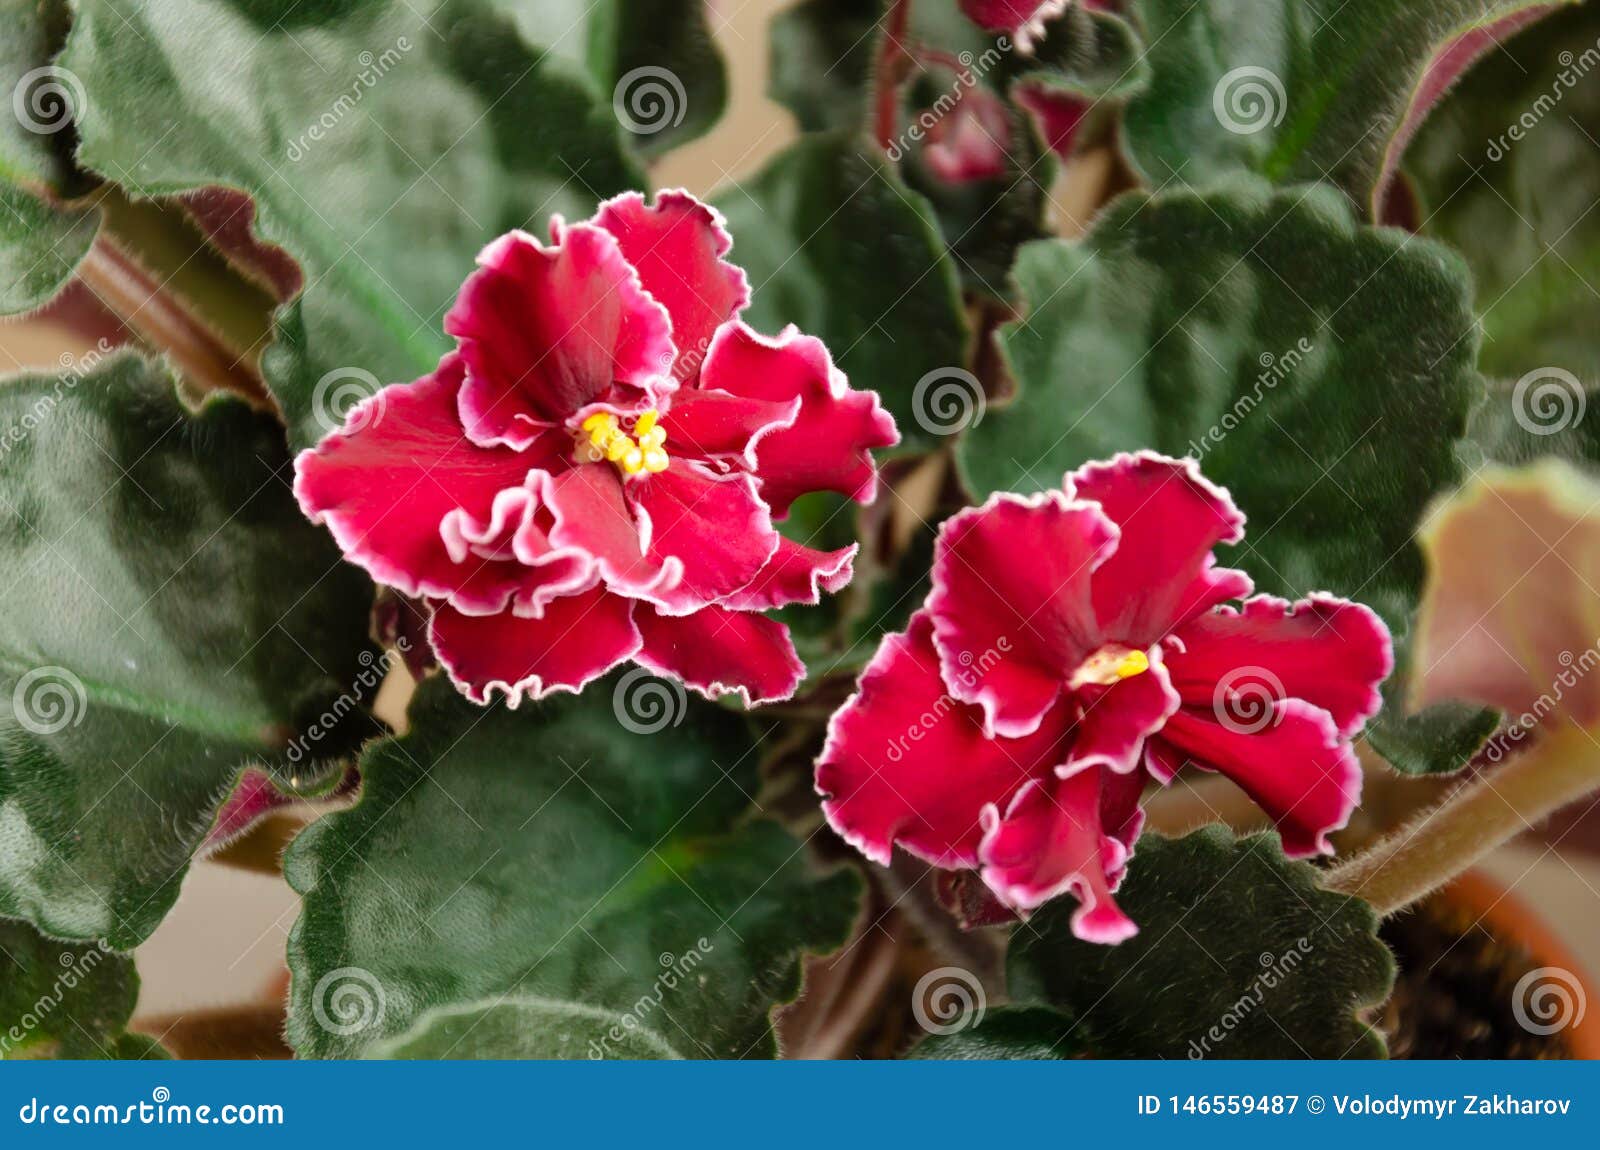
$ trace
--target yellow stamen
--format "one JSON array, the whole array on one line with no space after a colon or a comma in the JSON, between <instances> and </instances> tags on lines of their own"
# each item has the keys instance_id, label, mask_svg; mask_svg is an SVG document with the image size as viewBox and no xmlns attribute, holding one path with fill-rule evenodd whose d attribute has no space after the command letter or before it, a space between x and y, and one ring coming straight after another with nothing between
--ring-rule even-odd
<instances>
[{"instance_id":1,"label":"yellow stamen","mask_svg":"<svg viewBox=\"0 0 1600 1150\"><path fill-rule=\"evenodd\" d=\"M1150 664L1147 654L1142 650L1132 650L1116 664L1115 673L1119 679L1125 679L1133 677L1149 670Z\"/></svg>"},{"instance_id":2,"label":"yellow stamen","mask_svg":"<svg viewBox=\"0 0 1600 1150\"><path fill-rule=\"evenodd\" d=\"M602 459L612 462L628 477L633 478L665 471L671 462L663 446L666 440L666 430L659 425L659 413L653 409L639 414L634 421L633 434L624 431L618 416L607 412L597 412L583 419L575 452L579 462L597 462Z\"/></svg>"}]
</instances>

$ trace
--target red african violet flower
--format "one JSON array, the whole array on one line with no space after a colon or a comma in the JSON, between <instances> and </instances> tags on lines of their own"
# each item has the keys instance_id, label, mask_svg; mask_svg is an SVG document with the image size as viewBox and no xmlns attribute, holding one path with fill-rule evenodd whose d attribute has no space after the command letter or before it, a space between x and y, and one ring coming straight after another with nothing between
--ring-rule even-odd
<instances>
[{"instance_id":1,"label":"red african violet flower","mask_svg":"<svg viewBox=\"0 0 1600 1150\"><path fill-rule=\"evenodd\" d=\"M960 0L960 7L966 16L987 31L1008 33L1022 53L1030 52L1033 44L1044 37L1047 23L1064 12L1069 4L1069 0Z\"/></svg>"},{"instance_id":2,"label":"red african violet flower","mask_svg":"<svg viewBox=\"0 0 1600 1150\"><path fill-rule=\"evenodd\" d=\"M938 538L931 593L905 634L889 636L863 673L858 691L834 717L816 775L831 826L870 858L887 865L895 844L944 869L975 868L1001 904L1023 913L1070 889L1081 903L1072 923L1080 938L1113 944L1136 932L1113 898L1143 820L1138 800L1147 781L1165 784L1185 764L1227 775L1271 815L1291 856L1330 851L1327 834L1344 826L1359 797L1361 775L1349 741L1380 704L1378 686L1392 668L1391 642L1383 623L1364 606L1320 594L1294 604L1262 595L1224 607L1252 590L1247 575L1215 565L1213 547L1242 540L1244 518L1224 491L1204 481L1193 462L1140 453L1086 466L1067 478L1063 489L1028 498L1002 493L949 519Z\"/></svg>"},{"instance_id":3,"label":"red african violet flower","mask_svg":"<svg viewBox=\"0 0 1600 1150\"><path fill-rule=\"evenodd\" d=\"M936 178L951 184L962 184L996 178L1005 175L1012 132L1004 105L993 93L979 88L971 88L963 93L949 115L936 120L927 133L927 140L922 153L922 161Z\"/></svg>"},{"instance_id":4,"label":"red african violet flower","mask_svg":"<svg viewBox=\"0 0 1600 1150\"><path fill-rule=\"evenodd\" d=\"M836 590L849 580L855 547L824 553L790 542L772 528L799 495L824 489L865 501L874 495L877 476L869 451L898 442L894 423L872 392L852 391L820 342L789 328L772 340L736 319L749 297L744 273L723 259L731 244L719 213L684 192L662 192L652 207L636 194L619 195L583 224L553 220L550 244L516 231L489 244L444 322L459 344L431 376L387 388L350 411L342 428L296 458L296 493L310 518L327 524L347 556L390 587L433 604L429 640L452 680L475 702L575 690L627 659L713 695L736 691L749 703L789 697L804 673L785 627L759 612Z\"/></svg>"}]
</instances>

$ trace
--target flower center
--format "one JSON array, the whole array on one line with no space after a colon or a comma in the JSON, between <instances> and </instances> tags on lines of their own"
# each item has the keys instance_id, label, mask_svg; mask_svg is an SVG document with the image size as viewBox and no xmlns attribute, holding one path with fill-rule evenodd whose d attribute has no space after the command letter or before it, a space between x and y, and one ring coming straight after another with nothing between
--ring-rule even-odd
<instances>
[{"instance_id":1,"label":"flower center","mask_svg":"<svg viewBox=\"0 0 1600 1150\"><path fill-rule=\"evenodd\" d=\"M1069 686L1074 689L1089 685L1109 686L1148 671L1150 664L1146 651L1131 648L1118 644L1107 644L1094 652L1074 671L1069 681Z\"/></svg>"},{"instance_id":2,"label":"flower center","mask_svg":"<svg viewBox=\"0 0 1600 1150\"><path fill-rule=\"evenodd\" d=\"M667 432L658 424L659 414L653 409L641 413L634 422L631 434L623 429L617 415L604 412L595 413L584 420L578 437L577 456L580 462L610 461L628 478L636 478L666 470L670 461L664 447Z\"/></svg>"}]
</instances>

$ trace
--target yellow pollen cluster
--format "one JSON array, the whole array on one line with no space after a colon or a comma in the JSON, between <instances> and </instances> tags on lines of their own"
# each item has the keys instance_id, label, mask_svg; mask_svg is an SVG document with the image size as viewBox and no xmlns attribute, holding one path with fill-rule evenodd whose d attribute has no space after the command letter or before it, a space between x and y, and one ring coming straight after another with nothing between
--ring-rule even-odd
<instances>
[{"instance_id":1,"label":"yellow pollen cluster","mask_svg":"<svg viewBox=\"0 0 1600 1150\"><path fill-rule=\"evenodd\" d=\"M1132 650L1116 664L1114 671L1118 679L1126 679L1148 671L1150 664L1147 654L1142 650Z\"/></svg>"},{"instance_id":2,"label":"yellow pollen cluster","mask_svg":"<svg viewBox=\"0 0 1600 1150\"><path fill-rule=\"evenodd\" d=\"M669 458L664 448L667 433L658 423L658 412L650 410L638 415L631 435L622 430L618 417L610 413L595 413L584 420L581 426L587 438L581 438L578 445L579 458L586 462L611 461L628 477L638 477L667 470Z\"/></svg>"}]
</instances>

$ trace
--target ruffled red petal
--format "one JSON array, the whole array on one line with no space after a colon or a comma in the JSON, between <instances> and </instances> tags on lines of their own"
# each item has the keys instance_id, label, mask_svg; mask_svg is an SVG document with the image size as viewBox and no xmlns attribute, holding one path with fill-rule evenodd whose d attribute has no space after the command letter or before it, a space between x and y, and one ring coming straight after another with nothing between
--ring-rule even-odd
<instances>
[{"instance_id":1,"label":"ruffled red petal","mask_svg":"<svg viewBox=\"0 0 1600 1150\"><path fill-rule=\"evenodd\" d=\"M1150 647L1188 619L1221 602L1248 594L1252 584L1242 572L1215 567L1212 551L1218 545L1242 540L1244 518L1227 493L1202 477L1195 462L1142 452L1118 455L1109 462L1088 464L1066 480L1068 494L1097 503L1121 533L1115 552L1098 570L1094 582L1094 607L1105 637L1136 647Z\"/></svg>"},{"instance_id":2,"label":"ruffled red petal","mask_svg":"<svg viewBox=\"0 0 1600 1150\"><path fill-rule=\"evenodd\" d=\"M485 705L499 691L513 708L525 697L536 700L553 692L578 692L588 683L637 653L643 641L633 619L634 602L597 585L588 591L554 600L539 618L525 618L508 611L494 616L469 616L443 604L435 611L430 627L430 640L448 677L470 700Z\"/></svg>"},{"instance_id":3,"label":"ruffled red petal","mask_svg":"<svg viewBox=\"0 0 1600 1150\"><path fill-rule=\"evenodd\" d=\"M1175 762L1186 758L1198 767L1219 772L1237 784L1275 821L1286 854L1293 858L1333 852L1327 835L1345 826L1361 795L1362 775L1351 744L1341 739L1333 718L1325 711L1297 698L1271 704L1270 709L1248 724L1206 709L1182 707L1167 723L1158 738L1172 750Z\"/></svg>"},{"instance_id":4,"label":"ruffled red petal","mask_svg":"<svg viewBox=\"0 0 1600 1150\"><path fill-rule=\"evenodd\" d=\"M696 463L675 459L666 471L623 485L630 503L646 521L646 563L669 574L658 586L641 590L621 589L651 602L666 614L684 615L714 603L747 586L763 569L779 547L779 537L749 475L740 474L718 476Z\"/></svg>"},{"instance_id":5,"label":"ruffled red petal","mask_svg":"<svg viewBox=\"0 0 1600 1150\"><path fill-rule=\"evenodd\" d=\"M1129 773L1138 769L1147 737L1156 733L1181 704L1157 650L1147 670L1108 686L1083 688L1076 694L1084 710L1076 726L1069 768L1075 770L1101 766L1118 773Z\"/></svg>"},{"instance_id":6,"label":"ruffled red petal","mask_svg":"<svg viewBox=\"0 0 1600 1150\"><path fill-rule=\"evenodd\" d=\"M914 615L907 633L888 636L861 675L857 692L831 719L828 737L817 767L816 784L829 825L866 856L887 866L896 843L927 861L943 867L975 867L982 830L980 816L983 809L1006 806L1019 788L1033 779L1045 777L1064 759L1071 717L1065 706L1049 714L1032 736L1015 740L986 738L978 710L951 699L940 676L931 620L925 611Z\"/></svg>"},{"instance_id":7,"label":"ruffled red petal","mask_svg":"<svg viewBox=\"0 0 1600 1150\"><path fill-rule=\"evenodd\" d=\"M766 610L793 604L818 605L823 590L834 594L848 584L852 576L853 559L859 548L859 543L830 553L812 549L780 536L779 547L753 580L721 601L721 605L734 610Z\"/></svg>"},{"instance_id":8,"label":"ruffled red petal","mask_svg":"<svg viewBox=\"0 0 1600 1150\"><path fill-rule=\"evenodd\" d=\"M960 0L961 10L984 30L1011 33L1020 52L1029 53L1036 42L1044 37L1047 22L1062 13L1068 6L1069 0Z\"/></svg>"},{"instance_id":9,"label":"ruffled red petal","mask_svg":"<svg viewBox=\"0 0 1600 1150\"><path fill-rule=\"evenodd\" d=\"M778 403L803 402L792 424L763 435L755 445L755 471L761 482L761 494L775 519L785 517L794 498L815 491L833 491L864 503L876 494L877 472L869 451L893 446L899 439L893 420L874 392L854 391L833 364L824 344L789 327L775 339L765 338L737 320L721 328L713 339L701 378L702 386L749 398Z\"/></svg>"},{"instance_id":10,"label":"ruffled red petal","mask_svg":"<svg viewBox=\"0 0 1600 1150\"><path fill-rule=\"evenodd\" d=\"M1195 618L1182 628L1167 660L1173 682L1187 705L1205 708L1217 704L1217 693L1236 686L1246 691L1263 691L1277 698L1300 698L1330 713L1341 736L1353 735L1381 705L1379 686L1393 669L1392 645L1387 629L1370 608L1320 593L1295 603L1268 596L1253 597L1236 610L1228 605Z\"/></svg>"},{"instance_id":11,"label":"ruffled red petal","mask_svg":"<svg viewBox=\"0 0 1600 1150\"><path fill-rule=\"evenodd\" d=\"M550 546L539 529L530 494L523 486L530 469L556 465L539 440L524 452L476 445L462 436L455 405L463 370L459 357L447 356L436 373L410 384L389 386L348 413L345 427L296 457L295 493L307 517L328 526L347 558L368 570L374 579L414 597L448 598L466 612L491 613L504 609L514 596L528 602L581 585L590 575L585 557ZM522 552L513 556L509 542L521 532Z\"/></svg>"},{"instance_id":12,"label":"ruffled red petal","mask_svg":"<svg viewBox=\"0 0 1600 1150\"><path fill-rule=\"evenodd\" d=\"M644 642L635 660L652 670L675 676L710 699L737 693L748 706L790 698L806 673L786 627L765 615L710 606L686 616L666 616L641 603L635 615Z\"/></svg>"},{"instance_id":13,"label":"ruffled red petal","mask_svg":"<svg viewBox=\"0 0 1600 1150\"><path fill-rule=\"evenodd\" d=\"M1074 934L1088 942L1116 944L1137 933L1137 928L1115 903L1109 874L1120 870L1127 859L1120 842L1106 835L1102 822L1103 770L1091 769L1064 778L1035 780L1018 793L1003 813L991 806L984 813L984 833L979 853L983 879L1002 903L1022 911L1031 910L1070 890L1081 904L1071 920Z\"/></svg>"},{"instance_id":14,"label":"ruffled red petal","mask_svg":"<svg viewBox=\"0 0 1600 1150\"><path fill-rule=\"evenodd\" d=\"M612 234L603 229L581 224L562 229L560 242L548 248L526 232L511 232L490 243L479 256L480 269L469 277L445 320L445 331L456 337L468 371L460 399L460 417L468 435L477 443L522 446L542 427L559 424L619 386L621 401L642 407L654 402L653 384L666 378L675 353L667 311L647 294Z\"/></svg>"},{"instance_id":15,"label":"ruffled red petal","mask_svg":"<svg viewBox=\"0 0 1600 1150\"><path fill-rule=\"evenodd\" d=\"M991 730L1014 738L1032 731L1066 688L1071 673L1101 642L1091 603L1092 577L1117 547L1116 528L1095 505L1071 500L1054 490L1027 498L1006 493L993 495L984 505L959 512L943 525L937 542L928 605L945 679L954 697L981 707Z\"/></svg>"},{"instance_id":16,"label":"ruffled red petal","mask_svg":"<svg viewBox=\"0 0 1600 1150\"><path fill-rule=\"evenodd\" d=\"M653 208L637 193L624 193L602 204L592 222L615 236L625 258L637 270L644 289L667 310L678 355L671 374L683 384L696 378L716 329L739 313L750 298L745 272L723 259L733 244L719 212L683 190L658 191Z\"/></svg>"}]
</instances>

